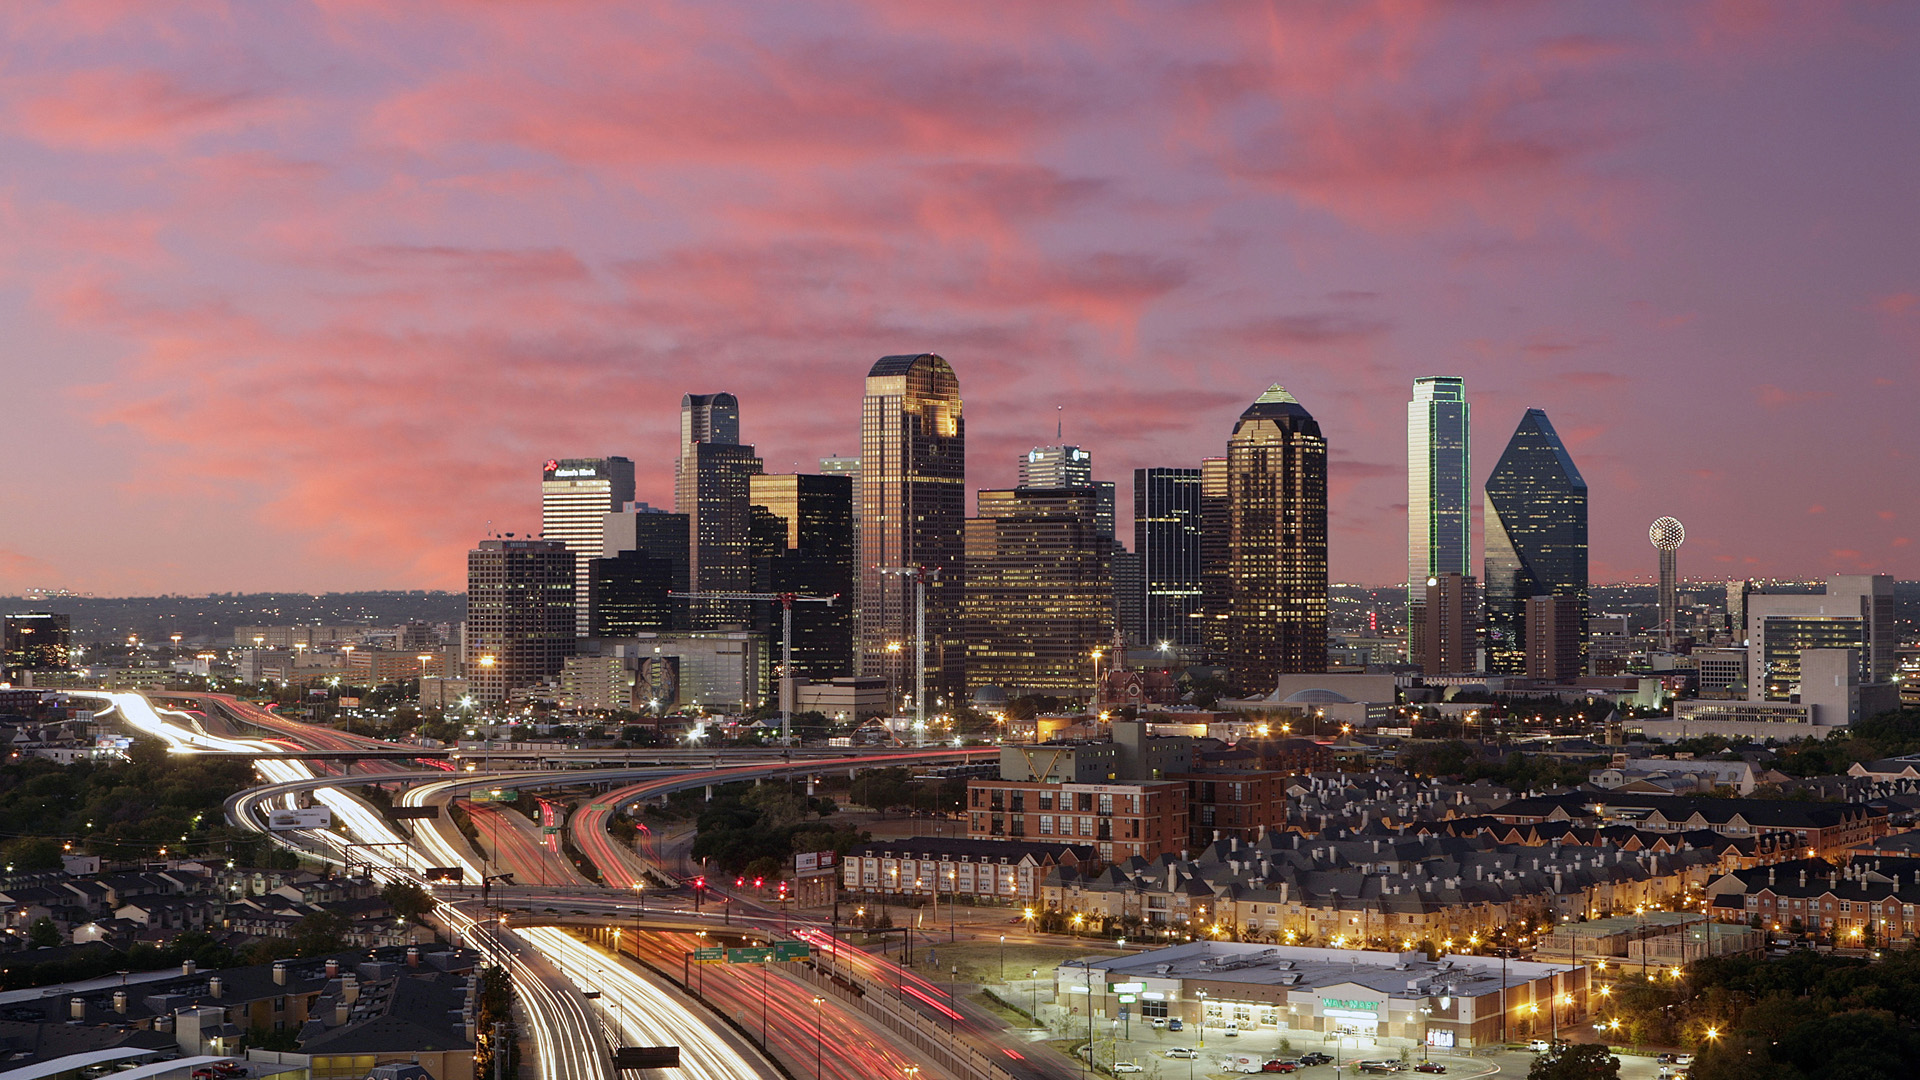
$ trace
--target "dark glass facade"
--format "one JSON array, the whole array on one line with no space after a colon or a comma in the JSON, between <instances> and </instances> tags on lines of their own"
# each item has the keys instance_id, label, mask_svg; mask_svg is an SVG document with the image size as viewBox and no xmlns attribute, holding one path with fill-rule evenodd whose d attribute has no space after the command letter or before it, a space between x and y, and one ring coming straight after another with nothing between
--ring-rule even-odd
<instances>
[{"instance_id":1,"label":"dark glass facade","mask_svg":"<svg viewBox=\"0 0 1920 1080\"><path fill-rule=\"evenodd\" d=\"M793 608L793 660L796 677L817 681L853 675L853 478L847 475L773 474L753 477L754 591L837 597L832 604L799 602ZM756 620L767 635L770 656L776 665L782 653L783 622L778 604L756 604Z\"/></svg>"},{"instance_id":2,"label":"dark glass facade","mask_svg":"<svg viewBox=\"0 0 1920 1080\"><path fill-rule=\"evenodd\" d=\"M1564 595L1576 598L1575 626L1584 626L1588 608L1588 496L1586 484L1543 410L1528 409L1485 485L1485 630L1489 672L1500 674L1524 674L1527 670L1526 604L1535 595Z\"/></svg>"},{"instance_id":3,"label":"dark glass facade","mask_svg":"<svg viewBox=\"0 0 1920 1080\"><path fill-rule=\"evenodd\" d=\"M751 590L750 479L762 471L762 464L751 445L716 443L694 443L687 458L682 459L682 485L693 495L689 517L689 579L693 592L743 592ZM748 625L752 615L745 601L694 597L689 602L689 621L694 630Z\"/></svg>"},{"instance_id":4,"label":"dark glass facade","mask_svg":"<svg viewBox=\"0 0 1920 1080\"><path fill-rule=\"evenodd\" d=\"M537 684L557 674L575 647L575 558L559 541L490 539L469 553L466 660L473 697L484 704L505 701L513 690Z\"/></svg>"},{"instance_id":5,"label":"dark glass facade","mask_svg":"<svg viewBox=\"0 0 1920 1080\"><path fill-rule=\"evenodd\" d=\"M1201 550L1201 595L1197 638L1205 656L1216 663L1225 657L1229 647L1227 629L1230 620L1232 592L1229 562L1230 519L1228 493L1228 458L1220 457L1202 459L1200 492Z\"/></svg>"},{"instance_id":6,"label":"dark glass facade","mask_svg":"<svg viewBox=\"0 0 1920 1080\"><path fill-rule=\"evenodd\" d=\"M902 642L904 663L900 671L910 686L913 668L910 652L914 634L914 585L907 577L880 573L882 568L918 567L940 575L928 583L926 597L928 694L957 693L964 683L964 644L960 638L965 509L965 434L958 380L949 363L935 354L888 356L876 361L867 378L862 410L859 527L859 657L863 675L885 677L889 670L888 642Z\"/></svg>"},{"instance_id":7,"label":"dark glass facade","mask_svg":"<svg viewBox=\"0 0 1920 1080\"><path fill-rule=\"evenodd\" d=\"M1201 646L1202 550L1202 478L1200 468L1145 468L1134 470L1134 553L1141 559L1144 594L1141 641L1150 648L1163 641L1186 650Z\"/></svg>"},{"instance_id":8,"label":"dark glass facade","mask_svg":"<svg viewBox=\"0 0 1920 1080\"><path fill-rule=\"evenodd\" d=\"M65 670L71 668L71 631L69 615L40 612L5 615L4 622L4 669L8 679L19 679L26 671L46 671Z\"/></svg>"},{"instance_id":9,"label":"dark glass facade","mask_svg":"<svg viewBox=\"0 0 1920 1080\"><path fill-rule=\"evenodd\" d=\"M1314 418L1287 392L1275 384L1242 414L1229 440L1227 462L1228 562L1231 596L1226 663L1246 691L1267 690L1280 674L1325 671L1327 658L1328 600L1327 537L1327 445Z\"/></svg>"}]
</instances>

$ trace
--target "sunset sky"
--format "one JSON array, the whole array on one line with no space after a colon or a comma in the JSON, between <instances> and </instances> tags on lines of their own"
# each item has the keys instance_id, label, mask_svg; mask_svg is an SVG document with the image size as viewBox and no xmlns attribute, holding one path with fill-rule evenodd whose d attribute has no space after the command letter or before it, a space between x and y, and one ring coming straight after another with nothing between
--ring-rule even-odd
<instances>
[{"instance_id":1,"label":"sunset sky","mask_svg":"<svg viewBox=\"0 0 1920 1080\"><path fill-rule=\"evenodd\" d=\"M880 354L938 351L962 380L973 487L1011 486L1016 453L1053 439L1056 411L1130 511L1130 470L1220 454L1237 413L1276 380L1316 415L1332 446L1332 575L1384 584L1405 575L1405 405L1414 376L1462 374L1474 409L1475 475L1483 481L1526 407L1546 408L1590 483L1594 581L1646 578L1655 570L1647 523L1669 513L1687 524L1686 577L1919 573L1920 4L1395 2L1120 4L899 0L835 3L14 2L0 7L0 433L0 592L53 586L100 593L464 587L464 554L487 530L537 530L540 464L551 457L627 454L639 464L641 498L668 505L680 394L732 390L770 472L856 451L862 375Z\"/></svg>"}]
</instances>

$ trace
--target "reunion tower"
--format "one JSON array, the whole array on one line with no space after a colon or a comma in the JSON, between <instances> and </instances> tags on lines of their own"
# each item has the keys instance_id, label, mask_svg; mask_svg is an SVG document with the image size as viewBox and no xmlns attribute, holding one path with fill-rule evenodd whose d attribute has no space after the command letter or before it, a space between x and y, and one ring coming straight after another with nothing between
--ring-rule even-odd
<instances>
[{"instance_id":1,"label":"reunion tower","mask_svg":"<svg viewBox=\"0 0 1920 1080\"><path fill-rule=\"evenodd\" d=\"M1685 529L1680 521L1670 516L1663 516L1652 523L1649 532L1650 541L1659 553L1659 590L1658 594L1659 616L1658 633L1664 648L1671 649L1676 638L1677 606L1677 550L1685 540Z\"/></svg>"}]
</instances>

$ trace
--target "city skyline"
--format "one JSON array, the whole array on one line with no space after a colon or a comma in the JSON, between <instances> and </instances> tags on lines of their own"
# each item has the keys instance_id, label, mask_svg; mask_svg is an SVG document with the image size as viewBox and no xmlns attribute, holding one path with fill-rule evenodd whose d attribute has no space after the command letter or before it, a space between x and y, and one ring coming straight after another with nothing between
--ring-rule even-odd
<instances>
[{"instance_id":1,"label":"city skyline","mask_svg":"<svg viewBox=\"0 0 1920 1080\"><path fill-rule=\"evenodd\" d=\"M1908 472L1920 298L1913 191L1920 155L1900 133L1920 126L1920 74L1903 60L1920 36L1920 12L1897 6L1319 6L1118 15L1058 5L1006 15L848 3L766 18L742 4L689 5L668 17L592 5L560 12L286 7L273 18L248 9L15 7L6 12L9 245L0 254L8 326L0 593L42 587L118 595L256 589L459 588L463 552L488 531L537 531L523 477L549 457L628 455L643 466L641 499L670 507L679 395L731 388L770 472L855 449L859 374L872 357L931 349L964 371L973 418L968 502L1024 450L1058 441L1092 449L1105 480L1219 454L1217 435L1257 389L1277 380L1309 402L1333 445L1329 563L1334 580L1387 584L1404 576L1404 387L1433 371L1464 377L1483 430L1504 430L1530 406L1552 413L1593 486L1593 580L1651 580L1644 523L1671 512L1689 523L1686 571L1697 579L1920 571L1914 516L1882 479ZM1475 489L1491 471L1498 440L1476 440Z\"/></svg>"}]
</instances>

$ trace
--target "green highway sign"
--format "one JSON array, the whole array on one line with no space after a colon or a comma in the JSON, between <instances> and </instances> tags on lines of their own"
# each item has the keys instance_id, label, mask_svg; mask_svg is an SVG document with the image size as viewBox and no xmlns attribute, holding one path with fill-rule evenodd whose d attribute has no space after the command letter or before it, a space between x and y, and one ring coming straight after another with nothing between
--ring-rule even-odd
<instances>
[{"instance_id":1,"label":"green highway sign","mask_svg":"<svg viewBox=\"0 0 1920 1080\"><path fill-rule=\"evenodd\" d=\"M811 948L807 943L796 941L783 941L775 943L775 959L781 961L804 960L811 957Z\"/></svg>"},{"instance_id":2,"label":"green highway sign","mask_svg":"<svg viewBox=\"0 0 1920 1080\"><path fill-rule=\"evenodd\" d=\"M588 808L592 810L608 810L611 808L609 803L589 803Z\"/></svg>"},{"instance_id":3,"label":"green highway sign","mask_svg":"<svg viewBox=\"0 0 1920 1080\"><path fill-rule=\"evenodd\" d=\"M726 962L731 963L761 963L768 962L774 959L774 949L770 947L748 947L726 949Z\"/></svg>"},{"instance_id":4,"label":"green highway sign","mask_svg":"<svg viewBox=\"0 0 1920 1080\"><path fill-rule=\"evenodd\" d=\"M710 947L708 948L699 948L694 951L693 958L695 962L706 963L718 963L725 962L727 958L727 950L723 947Z\"/></svg>"},{"instance_id":5,"label":"green highway sign","mask_svg":"<svg viewBox=\"0 0 1920 1080\"><path fill-rule=\"evenodd\" d=\"M519 793L515 790L509 789L492 789L494 790L474 792L471 798L471 802L484 803L517 802Z\"/></svg>"},{"instance_id":6,"label":"green highway sign","mask_svg":"<svg viewBox=\"0 0 1920 1080\"><path fill-rule=\"evenodd\" d=\"M545 835L552 835L560 833L563 829L559 826L543 826L541 832Z\"/></svg>"}]
</instances>

